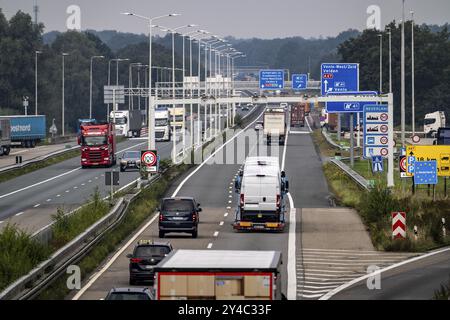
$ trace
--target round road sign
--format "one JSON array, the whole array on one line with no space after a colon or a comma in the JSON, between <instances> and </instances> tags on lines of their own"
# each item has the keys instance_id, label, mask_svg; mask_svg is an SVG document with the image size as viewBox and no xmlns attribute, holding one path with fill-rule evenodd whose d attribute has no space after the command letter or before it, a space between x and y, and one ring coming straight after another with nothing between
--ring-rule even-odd
<instances>
[{"instance_id":1,"label":"round road sign","mask_svg":"<svg viewBox=\"0 0 450 320\"><path fill-rule=\"evenodd\" d=\"M415 143L419 143L420 141L420 137L418 135L414 135L413 137L412 135L412 142Z\"/></svg>"},{"instance_id":2,"label":"round road sign","mask_svg":"<svg viewBox=\"0 0 450 320\"><path fill-rule=\"evenodd\" d=\"M388 130L388 126L386 125L382 125L380 126L380 130L382 133L386 133Z\"/></svg>"},{"instance_id":3,"label":"round road sign","mask_svg":"<svg viewBox=\"0 0 450 320\"><path fill-rule=\"evenodd\" d=\"M385 144L384 145L388 143L388 138L384 136L383 135L380 139L381 144Z\"/></svg>"},{"instance_id":4,"label":"round road sign","mask_svg":"<svg viewBox=\"0 0 450 320\"><path fill-rule=\"evenodd\" d=\"M387 156L388 154L388 149L386 148L382 148L380 152L381 155L383 156Z\"/></svg>"},{"instance_id":5,"label":"round road sign","mask_svg":"<svg viewBox=\"0 0 450 320\"><path fill-rule=\"evenodd\" d=\"M157 160L157 158L154 152L150 151L147 151L143 153L141 157L141 161L147 166L153 166L156 164Z\"/></svg>"},{"instance_id":6,"label":"round road sign","mask_svg":"<svg viewBox=\"0 0 450 320\"><path fill-rule=\"evenodd\" d=\"M388 114L384 113L383 112L380 116L380 120L383 121L387 121L388 119Z\"/></svg>"},{"instance_id":7,"label":"round road sign","mask_svg":"<svg viewBox=\"0 0 450 320\"><path fill-rule=\"evenodd\" d=\"M402 156L404 157L401 157L400 162L399 161L400 168L402 172L406 172L406 156Z\"/></svg>"}]
</instances>

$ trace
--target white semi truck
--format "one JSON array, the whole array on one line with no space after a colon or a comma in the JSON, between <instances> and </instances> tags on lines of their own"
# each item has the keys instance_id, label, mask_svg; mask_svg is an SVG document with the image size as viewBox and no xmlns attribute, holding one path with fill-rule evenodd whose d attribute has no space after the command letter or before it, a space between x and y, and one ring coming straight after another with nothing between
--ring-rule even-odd
<instances>
[{"instance_id":1,"label":"white semi truck","mask_svg":"<svg viewBox=\"0 0 450 320\"><path fill-rule=\"evenodd\" d=\"M141 130L143 125L143 119L142 115L141 110L122 110L120 111L112 111L110 114L110 120L115 122L116 134L129 137L140 137Z\"/></svg>"},{"instance_id":2,"label":"white semi truck","mask_svg":"<svg viewBox=\"0 0 450 320\"><path fill-rule=\"evenodd\" d=\"M170 121L169 112L166 108L162 108L160 109L156 109L155 112L155 140L158 141L170 141L171 139L171 132Z\"/></svg>"},{"instance_id":3,"label":"white semi truck","mask_svg":"<svg viewBox=\"0 0 450 320\"><path fill-rule=\"evenodd\" d=\"M437 132L439 128L444 127L446 126L446 122L445 113L442 111L437 111L435 112L426 114L424 120L424 132L426 136L434 137Z\"/></svg>"}]
</instances>

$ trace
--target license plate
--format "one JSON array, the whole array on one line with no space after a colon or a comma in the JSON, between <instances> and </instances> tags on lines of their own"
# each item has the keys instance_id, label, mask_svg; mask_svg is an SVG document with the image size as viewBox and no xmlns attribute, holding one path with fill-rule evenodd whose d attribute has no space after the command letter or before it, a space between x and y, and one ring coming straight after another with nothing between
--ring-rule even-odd
<instances>
[{"instance_id":1,"label":"license plate","mask_svg":"<svg viewBox=\"0 0 450 320\"><path fill-rule=\"evenodd\" d=\"M255 225L254 228L257 229L264 229L264 225Z\"/></svg>"},{"instance_id":2,"label":"license plate","mask_svg":"<svg viewBox=\"0 0 450 320\"><path fill-rule=\"evenodd\" d=\"M173 217L173 220L184 220L184 218L182 217Z\"/></svg>"}]
</instances>

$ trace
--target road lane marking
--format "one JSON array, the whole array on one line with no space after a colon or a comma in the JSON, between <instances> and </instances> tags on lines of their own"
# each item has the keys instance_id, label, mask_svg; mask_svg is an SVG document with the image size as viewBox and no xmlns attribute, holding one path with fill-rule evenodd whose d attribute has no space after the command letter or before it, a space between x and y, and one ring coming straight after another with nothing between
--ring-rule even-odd
<instances>
[{"instance_id":1,"label":"road lane marking","mask_svg":"<svg viewBox=\"0 0 450 320\"><path fill-rule=\"evenodd\" d=\"M225 221L222 221L218 224L221 226L223 226L224 222Z\"/></svg>"},{"instance_id":2,"label":"road lane marking","mask_svg":"<svg viewBox=\"0 0 450 320\"><path fill-rule=\"evenodd\" d=\"M57 195L56 196L56 197L60 197L62 195L59 194Z\"/></svg>"},{"instance_id":3,"label":"road lane marking","mask_svg":"<svg viewBox=\"0 0 450 320\"><path fill-rule=\"evenodd\" d=\"M74 186L73 189L78 189L78 187L76 186Z\"/></svg>"},{"instance_id":4,"label":"road lane marking","mask_svg":"<svg viewBox=\"0 0 450 320\"><path fill-rule=\"evenodd\" d=\"M219 234L218 230L217 232L216 230L213 235L215 237L217 237Z\"/></svg>"},{"instance_id":5,"label":"road lane marking","mask_svg":"<svg viewBox=\"0 0 450 320\"><path fill-rule=\"evenodd\" d=\"M82 183L81 186L85 186L85 183Z\"/></svg>"},{"instance_id":6,"label":"road lane marking","mask_svg":"<svg viewBox=\"0 0 450 320\"><path fill-rule=\"evenodd\" d=\"M36 204L35 206L34 204L34 208L36 208L40 206L40 204Z\"/></svg>"},{"instance_id":7,"label":"road lane marking","mask_svg":"<svg viewBox=\"0 0 450 320\"><path fill-rule=\"evenodd\" d=\"M18 213L14 216L19 216L23 214L24 214L24 212L20 212Z\"/></svg>"},{"instance_id":8,"label":"road lane marking","mask_svg":"<svg viewBox=\"0 0 450 320\"><path fill-rule=\"evenodd\" d=\"M92 183L92 180L89 180L88 183Z\"/></svg>"},{"instance_id":9,"label":"road lane marking","mask_svg":"<svg viewBox=\"0 0 450 320\"><path fill-rule=\"evenodd\" d=\"M10 196L15 194L35 187L54 180L63 177L79 170L81 170L81 166L77 168L73 169L64 173L58 175L39 182L20 189L11 192L0 196L0 199ZM137 147L141 145L146 144L146 142L144 142L122 150L117 152L116 154L118 154L124 151Z\"/></svg>"},{"instance_id":10,"label":"road lane marking","mask_svg":"<svg viewBox=\"0 0 450 320\"><path fill-rule=\"evenodd\" d=\"M69 190L64 191L67 193L68 193L71 191Z\"/></svg>"},{"instance_id":11,"label":"road lane marking","mask_svg":"<svg viewBox=\"0 0 450 320\"><path fill-rule=\"evenodd\" d=\"M46 202L49 202L53 199L47 199Z\"/></svg>"},{"instance_id":12,"label":"road lane marking","mask_svg":"<svg viewBox=\"0 0 450 320\"><path fill-rule=\"evenodd\" d=\"M232 203L231 199L229 202L228 200L228 203Z\"/></svg>"},{"instance_id":13,"label":"road lane marking","mask_svg":"<svg viewBox=\"0 0 450 320\"><path fill-rule=\"evenodd\" d=\"M229 207L228 205L227 209L231 209L230 205Z\"/></svg>"},{"instance_id":14,"label":"road lane marking","mask_svg":"<svg viewBox=\"0 0 450 320\"><path fill-rule=\"evenodd\" d=\"M214 244L210 243L207 245L207 249L213 248L212 247L212 245Z\"/></svg>"},{"instance_id":15,"label":"road lane marking","mask_svg":"<svg viewBox=\"0 0 450 320\"><path fill-rule=\"evenodd\" d=\"M5 221L0 221L0 225L1 224Z\"/></svg>"}]
</instances>

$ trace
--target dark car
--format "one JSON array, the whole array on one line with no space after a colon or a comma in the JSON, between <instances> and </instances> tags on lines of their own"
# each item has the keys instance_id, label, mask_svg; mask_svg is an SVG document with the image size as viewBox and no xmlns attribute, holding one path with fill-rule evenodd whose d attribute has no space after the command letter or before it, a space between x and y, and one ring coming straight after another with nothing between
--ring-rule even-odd
<instances>
[{"instance_id":1,"label":"dark car","mask_svg":"<svg viewBox=\"0 0 450 320\"><path fill-rule=\"evenodd\" d=\"M146 240L141 240L136 245L132 254L128 254L126 257L130 259L129 266L129 281L130 285L134 285L140 282L154 282L154 273L153 268L169 254L173 250L172 245L168 242L157 242Z\"/></svg>"},{"instance_id":2,"label":"dark car","mask_svg":"<svg viewBox=\"0 0 450 320\"><path fill-rule=\"evenodd\" d=\"M162 199L159 212L159 238L164 238L165 234L171 232L190 233L194 239L198 234L199 212L201 212L200 204L195 201L192 197L177 197L175 198L166 198Z\"/></svg>"},{"instance_id":3,"label":"dark car","mask_svg":"<svg viewBox=\"0 0 450 320\"><path fill-rule=\"evenodd\" d=\"M122 156L120 159L120 171L123 172L127 169L131 168L138 169L140 168L140 164L141 152L139 151L126 151Z\"/></svg>"},{"instance_id":4,"label":"dark car","mask_svg":"<svg viewBox=\"0 0 450 320\"><path fill-rule=\"evenodd\" d=\"M138 301L155 300L155 297L153 289L145 288L113 288L108 294L104 300L111 300L120 301L125 300Z\"/></svg>"}]
</instances>

